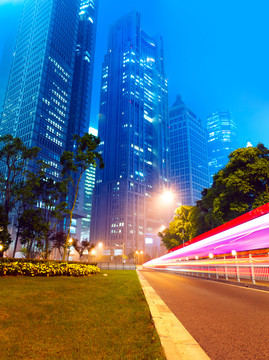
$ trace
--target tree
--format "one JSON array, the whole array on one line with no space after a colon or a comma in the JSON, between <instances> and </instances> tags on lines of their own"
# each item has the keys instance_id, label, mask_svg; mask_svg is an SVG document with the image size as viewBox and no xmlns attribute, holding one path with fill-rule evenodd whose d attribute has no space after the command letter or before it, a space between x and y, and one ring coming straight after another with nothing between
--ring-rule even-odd
<instances>
[{"instance_id":1,"label":"tree","mask_svg":"<svg viewBox=\"0 0 269 360\"><path fill-rule=\"evenodd\" d=\"M80 262L83 255L84 251L88 250L88 253L93 247L94 249L94 244L91 244L89 241L85 240L82 241L80 245L79 241L76 239L74 239L72 245L78 253Z\"/></svg>"},{"instance_id":2,"label":"tree","mask_svg":"<svg viewBox=\"0 0 269 360\"><path fill-rule=\"evenodd\" d=\"M100 170L104 167L102 156L96 151L97 148L100 143L100 139L91 134L86 133L81 137L74 134L74 152L69 151L65 151L61 157L60 161L63 167L62 174L63 172L64 179L67 179L69 183L74 190L75 193L73 202L71 206L68 230L64 250L63 260L65 260L72 221L73 214L75 207L78 195L80 182L83 174L91 165L95 167L97 166L97 162L98 160Z\"/></svg>"},{"instance_id":3,"label":"tree","mask_svg":"<svg viewBox=\"0 0 269 360\"><path fill-rule=\"evenodd\" d=\"M66 233L62 231L56 231L52 234L51 239L52 243L53 241L53 248L58 249L60 256L61 259L63 255L63 250L65 245L66 237Z\"/></svg>"},{"instance_id":4,"label":"tree","mask_svg":"<svg viewBox=\"0 0 269 360\"><path fill-rule=\"evenodd\" d=\"M38 147L28 148L25 146L21 139L17 137L15 138L11 135L0 136L0 166L1 170L0 175L0 202L3 207L5 220L3 225L7 234L8 220L9 215L15 204L18 200L16 191L17 187L17 182L24 176L24 172L29 162L30 161L36 158L40 150ZM10 242L7 240L4 245L6 250L9 246Z\"/></svg>"},{"instance_id":5,"label":"tree","mask_svg":"<svg viewBox=\"0 0 269 360\"><path fill-rule=\"evenodd\" d=\"M259 143L256 147L250 147L238 149L233 152L229 155L229 163L214 176L212 187L204 191L200 206L207 212L206 221L212 228L216 226L224 223L268 202L269 200L268 186L269 182L269 151L264 145Z\"/></svg>"},{"instance_id":6,"label":"tree","mask_svg":"<svg viewBox=\"0 0 269 360\"><path fill-rule=\"evenodd\" d=\"M7 219L5 215L5 210L3 206L1 204L0 206L0 244L1 246L0 257L3 257L3 252L7 250L11 242L11 237L8 231L7 226L8 228L8 223Z\"/></svg>"},{"instance_id":7,"label":"tree","mask_svg":"<svg viewBox=\"0 0 269 360\"><path fill-rule=\"evenodd\" d=\"M39 168L35 173L31 172L28 172L26 185L32 193L35 201L35 206L41 210L41 214L43 218L43 222L47 225L47 230L44 234L43 250L44 254L44 258L47 259L50 252L51 252L50 245L50 237L59 222L63 218L65 214L70 212L67 209L67 203L60 200L66 195L67 191L67 181L62 181L58 182L48 176L47 171L49 169L49 165L45 164L42 160L38 162Z\"/></svg>"},{"instance_id":8,"label":"tree","mask_svg":"<svg viewBox=\"0 0 269 360\"><path fill-rule=\"evenodd\" d=\"M160 236L163 243L166 248L170 249L176 246L183 245L191 239L191 233L193 232L192 228L192 224L189 219L190 215L193 210L193 206L181 206L176 209L174 218L170 223L168 228L164 229L163 231L158 234Z\"/></svg>"},{"instance_id":9,"label":"tree","mask_svg":"<svg viewBox=\"0 0 269 360\"><path fill-rule=\"evenodd\" d=\"M22 245L26 245L27 253L27 258L32 257L33 251L42 249L42 240L49 228L48 224L43 222L42 209L26 209L23 213L18 220L19 226L19 231L20 241Z\"/></svg>"},{"instance_id":10,"label":"tree","mask_svg":"<svg viewBox=\"0 0 269 360\"><path fill-rule=\"evenodd\" d=\"M27 171L25 173L25 179L24 183L18 184L16 192L19 201L16 203L15 207L18 219L26 209L38 208L43 218L43 222L47 224L48 231L46 231L41 246L43 243L43 257L47 259L49 254L51 251L50 244L51 240L50 237L59 222L67 211L67 202L60 202L60 198L67 194L67 185L64 181L58 182L49 177L47 172L50 166L42 161L37 161L35 165L35 172ZM18 227L14 248L13 257L15 257L16 249L20 230L18 221L17 226Z\"/></svg>"}]
</instances>

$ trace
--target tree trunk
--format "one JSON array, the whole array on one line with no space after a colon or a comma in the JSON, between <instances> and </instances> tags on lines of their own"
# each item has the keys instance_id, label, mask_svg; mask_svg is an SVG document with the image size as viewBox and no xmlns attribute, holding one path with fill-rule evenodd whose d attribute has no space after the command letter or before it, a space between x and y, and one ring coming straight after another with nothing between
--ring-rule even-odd
<instances>
[{"instance_id":1,"label":"tree trunk","mask_svg":"<svg viewBox=\"0 0 269 360\"><path fill-rule=\"evenodd\" d=\"M69 235L70 237L70 232L72 221L73 212L75 207L78 194L80 181L82 176L82 172L81 172L77 183L75 196L72 208L70 212L70 218L68 232L66 239L65 245L64 248L63 261L65 261L66 254L68 245Z\"/></svg>"},{"instance_id":2,"label":"tree trunk","mask_svg":"<svg viewBox=\"0 0 269 360\"><path fill-rule=\"evenodd\" d=\"M14 247L13 254L13 258L15 258L16 251L19 235L19 227L17 230L15 242Z\"/></svg>"}]
</instances>

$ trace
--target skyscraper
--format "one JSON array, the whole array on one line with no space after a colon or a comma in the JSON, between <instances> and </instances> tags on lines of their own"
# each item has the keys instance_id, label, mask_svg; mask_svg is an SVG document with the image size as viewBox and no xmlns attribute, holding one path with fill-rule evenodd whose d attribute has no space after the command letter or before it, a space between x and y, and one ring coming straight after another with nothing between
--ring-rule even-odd
<instances>
[{"instance_id":1,"label":"skyscraper","mask_svg":"<svg viewBox=\"0 0 269 360\"><path fill-rule=\"evenodd\" d=\"M154 38L149 36L140 28L140 14L132 12L118 20L111 28L109 36L107 53L104 60L102 72L99 127L98 133L102 141L100 147L105 164L104 170L97 172L91 232L93 241L101 241L108 245L112 245L117 242L125 242L125 253L140 249L145 250L145 235L156 230L159 225L158 207L153 207L154 199L166 183L168 178L167 159L167 133L168 129L167 108L167 82L165 78L164 67L162 38L158 37Z\"/></svg>"},{"instance_id":2,"label":"skyscraper","mask_svg":"<svg viewBox=\"0 0 269 360\"><path fill-rule=\"evenodd\" d=\"M217 111L208 116L207 121L207 130L208 152L210 183L213 184L213 175L216 173L228 163L228 156L231 152L237 148L237 129L236 124L232 115L229 111L225 112Z\"/></svg>"},{"instance_id":3,"label":"skyscraper","mask_svg":"<svg viewBox=\"0 0 269 360\"><path fill-rule=\"evenodd\" d=\"M51 166L48 171L48 175L58 180L61 176L60 157L63 151L72 149L71 139L74 133L82 133L88 131L89 117L87 101L89 97L93 54L95 29L95 0L25 0L6 94L0 128L1 135L8 134L21 138L28 147L37 146L41 149L39 157ZM76 226L76 214L73 221ZM76 231L75 225L72 231Z\"/></svg>"},{"instance_id":4,"label":"skyscraper","mask_svg":"<svg viewBox=\"0 0 269 360\"><path fill-rule=\"evenodd\" d=\"M92 205L93 191L95 184L95 179L96 169L95 167L91 165L89 169L86 170L85 175L85 180L83 189L84 193L83 210L86 215L86 217L82 218L82 222L81 237L82 240L87 239L85 240L90 240L90 229L92 210ZM96 129L90 127L89 132L89 133L94 135L95 136L99 135Z\"/></svg>"},{"instance_id":5,"label":"skyscraper","mask_svg":"<svg viewBox=\"0 0 269 360\"><path fill-rule=\"evenodd\" d=\"M71 95L69 116L67 138L67 150L73 151L73 137L75 133L80 136L89 131L90 113L94 57L97 22L98 4L98 0L80 0L79 19L74 68L74 72ZM77 199L73 221L73 227L71 228L72 236L75 233L78 238L89 238L89 227L91 215L91 205L90 203L92 189L88 190L90 185L89 181L92 176L93 168L87 170L81 180L78 199ZM75 192L73 188L69 190L69 208L74 203ZM78 174L72 174L77 181Z\"/></svg>"},{"instance_id":6,"label":"skyscraper","mask_svg":"<svg viewBox=\"0 0 269 360\"><path fill-rule=\"evenodd\" d=\"M201 199L201 191L209 185L206 139L206 133L202 126L201 121L185 104L179 95L177 99L169 111L169 133L171 172L171 182L176 189L178 195L178 199L182 205L195 205L197 200Z\"/></svg>"}]
</instances>

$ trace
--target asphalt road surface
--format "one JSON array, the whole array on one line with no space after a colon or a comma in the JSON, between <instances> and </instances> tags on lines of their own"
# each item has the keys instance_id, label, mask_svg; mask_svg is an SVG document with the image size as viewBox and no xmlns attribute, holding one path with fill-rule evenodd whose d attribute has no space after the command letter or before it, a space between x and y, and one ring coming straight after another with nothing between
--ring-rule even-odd
<instances>
[{"instance_id":1,"label":"asphalt road surface","mask_svg":"<svg viewBox=\"0 0 269 360\"><path fill-rule=\"evenodd\" d=\"M171 310L208 355L213 360L269 360L269 292L256 290L207 280L194 278L160 271L144 270L142 272L144 277Z\"/></svg>"}]
</instances>

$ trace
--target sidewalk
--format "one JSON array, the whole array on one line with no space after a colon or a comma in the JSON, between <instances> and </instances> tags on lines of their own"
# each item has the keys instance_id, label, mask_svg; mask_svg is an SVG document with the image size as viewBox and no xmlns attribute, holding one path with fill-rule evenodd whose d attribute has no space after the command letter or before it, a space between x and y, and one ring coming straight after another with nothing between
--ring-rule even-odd
<instances>
[{"instance_id":1,"label":"sidewalk","mask_svg":"<svg viewBox=\"0 0 269 360\"><path fill-rule=\"evenodd\" d=\"M167 360L211 360L208 356L171 311L156 293L154 290L144 278L139 268L137 271L138 277L140 281L142 289L144 293L149 306L152 317L162 345L166 356Z\"/></svg>"}]
</instances>

